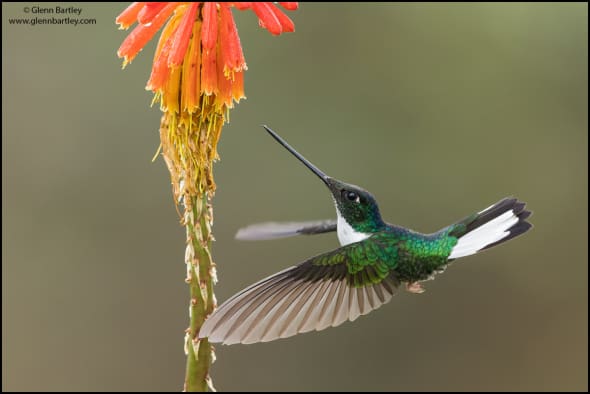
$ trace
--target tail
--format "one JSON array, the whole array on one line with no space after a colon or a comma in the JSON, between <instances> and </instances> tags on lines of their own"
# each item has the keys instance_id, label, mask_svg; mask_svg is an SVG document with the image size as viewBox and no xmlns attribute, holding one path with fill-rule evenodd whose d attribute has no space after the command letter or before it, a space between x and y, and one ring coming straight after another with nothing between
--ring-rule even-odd
<instances>
[{"instance_id":1,"label":"tail","mask_svg":"<svg viewBox=\"0 0 590 394\"><path fill-rule=\"evenodd\" d=\"M531 212L524 209L526 204L514 198L506 198L484 210L470 216L452 226L449 235L458 238L458 242L453 248L448 258L453 259L470 255L507 241L528 231L533 226L525 220L531 215Z\"/></svg>"}]
</instances>

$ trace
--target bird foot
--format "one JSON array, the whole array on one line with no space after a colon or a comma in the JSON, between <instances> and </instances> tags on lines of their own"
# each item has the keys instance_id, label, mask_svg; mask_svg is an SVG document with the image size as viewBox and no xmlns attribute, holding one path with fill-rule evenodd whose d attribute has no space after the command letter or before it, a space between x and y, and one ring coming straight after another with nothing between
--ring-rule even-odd
<instances>
[{"instance_id":1,"label":"bird foot","mask_svg":"<svg viewBox=\"0 0 590 394\"><path fill-rule=\"evenodd\" d=\"M414 282L412 283L406 283L406 289L407 291L412 293L419 294L423 293L425 290L419 282Z\"/></svg>"}]
</instances>

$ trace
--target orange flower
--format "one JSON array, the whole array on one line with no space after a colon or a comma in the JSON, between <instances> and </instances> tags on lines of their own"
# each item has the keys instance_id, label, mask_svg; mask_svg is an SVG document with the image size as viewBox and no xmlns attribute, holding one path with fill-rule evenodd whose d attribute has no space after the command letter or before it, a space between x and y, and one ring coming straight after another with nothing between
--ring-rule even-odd
<instances>
[{"instance_id":1,"label":"orange flower","mask_svg":"<svg viewBox=\"0 0 590 394\"><path fill-rule=\"evenodd\" d=\"M117 17L116 21L123 30L138 22L138 24L119 47L118 56L124 58L123 66L129 64L158 31L162 29L146 89L153 91L163 113L160 123L160 150L170 174L175 203L182 208L181 219L187 233L185 260L187 267L186 281L190 288L190 327L186 330L185 347L187 362L184 391L206 391L208 385L214 392L208 370L214 358L213 349L206 339L198 339L198 333L206 317L213 312L216 304L213 288L216 278L216 269L211 256L210 245L213 239L211 228L213 218L211 201L216 189L213 174L213 162L218 159L217 146L224 123L228 121L229 109L244 96L243 73L247 68L231 7L241 10L250 9L258 16L260 25L274 35L294 31L294 23L272 3L162 2L135 2ZM299 3L278 3L288 10L296 10Z\"/></svg>"},{"instance_id":2,"label":"orange flower","mask_svg":"<svg viewBox=\"0 0 590 394\"><path fill-rule=\"evenodd\" d=\"M215 192L212 170L212 163L218 158L217 145L223 125L228 119L229 109L244 96L243 74L247 67L231 8L242 10L251 9L258 17L259 25L274 35L294 31L294 23L272 3L241 2L233 3L201 2L134 2L115 19L122 29L127 29L137 22L137 25L122 43L117 54L124 59L123 66L129 64L160 29L162 30L154 58L152 69L146 88L155 93L154 101L159 101L163 114L160 132L162 153L170 170L176 201L180 201L182 195L194 195L204 192ZM298 3L279 3L286 10L298 9Z\"/></svg>"},{"instance_id":3,"label":"orange flower","mask_svg":"<svg viewBox=\"0 0 590 394\"><path fill-rule=\"evenodd\" d=\"M234 102L244 97L243 82L243 73L247 68L236 26L231 11L231 6L241 10L251 9L259 17L259 25L274 35L294 31L294 23L271 2L248 2L228 3L206 2L134 2L115 19L122 29L127 29L137 21L138 25L121 44L117 54L124 59L124 66L129 64L161 27L168 21L163 30L155 56L151 75L146 87L161 97L163 109L195 111L201 95L215 95L216 105L231 108ZM169 88L173 92L179 92L172 77L182 67L181 96L181 103L173 104L176 99L167 97ZM279 4L288 11L298 9L298 2L284 2Z\"/></svg>"}]
</instances>

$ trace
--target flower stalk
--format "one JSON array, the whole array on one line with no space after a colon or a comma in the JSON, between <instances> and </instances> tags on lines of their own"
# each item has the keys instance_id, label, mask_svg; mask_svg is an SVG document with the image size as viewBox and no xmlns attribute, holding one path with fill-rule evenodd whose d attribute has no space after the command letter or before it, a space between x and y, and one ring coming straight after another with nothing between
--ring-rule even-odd
<instances>
[{"instance_id":1,"label":"flower stalk","mask_svg":"<svg viewBox=\"0 0 590 394\"><path fill-rule=\"evenodd\" d=\"M206 391L208 387L214 390L209 374L209 369L215 357L213 348L206 338L199 340L197 335L205 317L212 313L216 303L213 291L213 285L216 281L215 274L215 266L212 260L210 249L213 238L211 233L212 215L212 207L208 197L205 192L201 197L193 197L191 202L192 206L190 210L185 210L183 221L186 226L187 236L186 261L187 267L187 275L186 280L190 288L190 324L185 338L186 344L185 349L188 350L184 391L192 392L197 391Z\"/></svg>"},{"instance_id":2,"label":"flower stalk","mask_svg":"<svg viewBox=\"0 0 590 394\"><path fill-rule=\"evenodd\" d=\"M215 264L212 259L211 248L214 239L212 234L213 214L211 199L213 197L215 184L209 167L199 166L196 174L188 175L178 165L180 158L178 152L182 150L175 144L190 143L197 157L214 157L213 146L207 142L211 140L212 126L207 121L187 131L184 124L178 125L171 124L164 113L160 131L162 144L162 153L171 175L174 193L182 208L181 224L186 227L186 249L185 253L186 275L185 282L189 285L190 297L190 317L185 336L185 353L187 357L184 390L188 392L214 390L209 373L210 367L215 358L214 349L207 339L198 339L198 333L207 316L212 313L216 305L216 301L213 288L217 281ZM200 179L195 188L187 188L185 179Z\"/></svg>"},{"instance_id":3,"label":"flower stalk","mask_svg":"<svg viewBox=\"0 0 590 394\"><path fill-rule=\"evenodd\" d=\"M207 338L199 339L199 331L206 318L215 310L216 302L213 287L217 281L215 265L211 255L213 215L211 202L216 188L213 176L213 162L218 160L217 146L224 123L228 121L229 110L244 97L243 74L247 68L236 26L233 19L231 7L241 10L251 9L258 17L259 25L274 35L294 31L294 23L272 3L162 2L134 2L120 14L116 21L123 30L138 22L138 24L122 43L117 53L123 59L123 67L129 64L158 30L163 29L155 54L151 75L145 88L155 93L154 102L159 102L163 114L160 125L160 150L170 174L174 199L181 216L181 223L186 229L186 279L190 293L190 322L185 335L186 370L184 391L201 391L214 390L209 374L209 369L215 358L214 350ZM286 10L296 10L298 3L278 3Z\"/></svg>"}]
</instances>

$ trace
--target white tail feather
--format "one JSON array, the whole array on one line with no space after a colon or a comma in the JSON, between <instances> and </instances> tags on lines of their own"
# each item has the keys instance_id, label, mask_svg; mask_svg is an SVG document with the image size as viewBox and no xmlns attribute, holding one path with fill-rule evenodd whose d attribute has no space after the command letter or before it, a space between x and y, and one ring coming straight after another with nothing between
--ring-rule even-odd
<instances>
[{"instance_id":1,"label":"white tail feather","mask_svg":"<svg viewBox=\"0 0 590 394\"><path fill-rule=\"evenodd\" d=\"M504 238L510 234L508 230L518 222L519 218L515 215L513 210L510 210L492 220L460 237L457 243L452 250L449 259L453 259L470 255L475 253L489 245L498 241Z\"/></svg>"}]
</instances>

